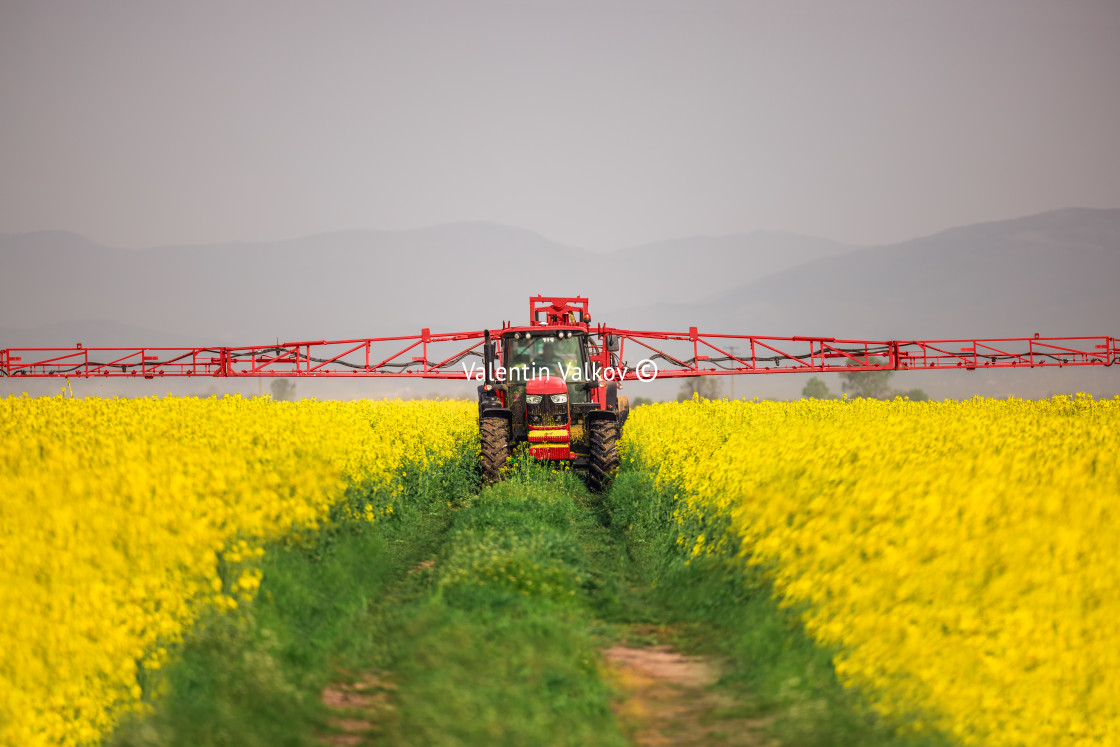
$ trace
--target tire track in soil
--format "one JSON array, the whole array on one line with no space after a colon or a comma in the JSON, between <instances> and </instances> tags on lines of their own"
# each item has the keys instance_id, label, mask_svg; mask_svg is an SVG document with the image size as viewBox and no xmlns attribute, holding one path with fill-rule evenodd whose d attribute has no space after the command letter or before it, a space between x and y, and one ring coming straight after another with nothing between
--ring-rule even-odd
<instances>
[{"instance_id":1,"label":"tire track in soil","mask_svg":"<svg viewBox=\"0 0 1120 747\"><path fill-rule=\"evenodd\" d=\"M684 655L665 645L638 648L616 645L604 650L607 679L623 694L613 705L616 718L637 747L663 747L675 745L725 745L729 747L763 747L774 743L764 737L762 731L773 719L732 717L725 715L736 707L736 700L712 688L720 678L719 663L710 658Z\"/></svg>"},{"instance_id":2,"label":"tire track in soil","mask_svg":"<svg viewBox=\"0 0 1120 747\"><path fill-rule=\"evenodd\" d=\"M320 742L329 747L354 747L376 740L382 733L381 725L395 708L390 697L395 685L386 678L386 674L369 672L350 683L334 683L323 689L321 696L322 703L335 714L328 719L329 726L336 731L320 737Z\"/></svg>"},{"instance_id":3,"label":"tire track in soil","mask_svg":"<svg viewBox=\"0 0 1120 747\"><path fill-rule=\"evenodd\" d=\"M736 706L735 700L711 688L720 678L718 663L708 657L686 656L667 646L632 647L616 645L603 650L607 680L623 695L612 704L616 717L637 747L669 747L677 745L724 745L728 747L768 747L774 743L764 738L762 731L773 719L769 718L729 718L723 714ZM320 742L327 747L355 747L376 742L383 732L383 725L395 709L392 699L396 686L382 673L370 672L351 683L334 683L321 692L322 703L335 714L327 722L336 731L320 736Z\"/></svg>"},{"instance_id":4,"label":"tire track in soil","mask_svg":"<svg viewBox=\"0 0 1120 747\"><path fill-rule=\"evenodd\" d=\"M340 681L350 677L352 673L340 672L340 679L324 688L320 694L320 700L332 714L327 722L332 732L319 735L318 741L326 747L357 747L378 742L384 733L386 723L395 720L397 707L392 698L398 686L392 682L390 673L382 671L370 671L362 674L351 682ZM420 562L407 572L406 579L432 571L436 561L428 559Z\"/></svg>"}]
</instances>

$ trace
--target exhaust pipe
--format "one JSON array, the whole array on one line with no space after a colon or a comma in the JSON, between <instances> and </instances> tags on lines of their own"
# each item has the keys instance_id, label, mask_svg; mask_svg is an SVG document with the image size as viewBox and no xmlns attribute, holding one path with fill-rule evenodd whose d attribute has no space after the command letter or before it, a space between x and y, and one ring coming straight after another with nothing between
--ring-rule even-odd
<instances>
[{"instance_id":1,"label":"exhaust pipe","mask_svg":"<svg viewBox=\"0 0 1120 747\"><path fill-rule=\"evenodd\" d=\"M490 330L486 329L484 332L484 383L486 387L486 391L491 391L492 382L491 377L493 362L493 351Z\"/></svg>"}]
</instances>

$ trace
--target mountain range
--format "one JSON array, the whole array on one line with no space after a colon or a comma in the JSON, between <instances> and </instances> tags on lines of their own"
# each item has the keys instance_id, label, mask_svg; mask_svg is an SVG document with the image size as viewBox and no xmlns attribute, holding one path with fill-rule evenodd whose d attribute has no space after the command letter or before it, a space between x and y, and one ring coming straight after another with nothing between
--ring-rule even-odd
<instances>
[{"instance_id":1,"label":"mountain range","mask_svg":"<svg viewBox=\"0 0 1120 747\"><path fill-rule=\"evenodd\" d=\"M593 318L620 327L682 331L693 325L710 332L885 339L1120 334L1120 210L1074 209L961 227L899 243L866 247L795 235L761 232L730 236L681 238L602 253L561 245L528 230L485 223L459 223L409 231L350 231L315 235L286 241L165 246L139 250L106 247L69 232L46 232L0 235L0 347L248 345L307 339L334 339L416 333L424 326L436 331L472 330L525 320L530 294L589 296ZM1120 376L1110 370L985 372L972 380L961 374L903 374L900 387L925 386L933 396L967 396L972 393L1038 396L1061 391L1120 392ZM737 393L795 397L805 381L800 376L736 377ZM669 381L650 391L656 399L674 395ZM343 391L324 382L308 382L329 396ZM461 387L432 382L431 390L458 394ZM386 381L369 391L393 392ZM103 382L98 391L119 390Z\"/></svg>"}]
</instances>

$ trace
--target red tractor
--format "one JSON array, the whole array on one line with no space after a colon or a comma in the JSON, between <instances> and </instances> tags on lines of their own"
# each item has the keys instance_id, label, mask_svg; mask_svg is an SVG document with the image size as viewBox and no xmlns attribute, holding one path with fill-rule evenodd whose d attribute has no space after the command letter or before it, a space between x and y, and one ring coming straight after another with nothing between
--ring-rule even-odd
<instances>
[{"instance_id":1,"label":"red tractor","mask_svg":"<svg viewBox=\"0 0 1120 747\"><path fill-rule=\"evenodd\" d=\"M618 466L617 440L628 413L627 397L618 394L620 365L617 357L618 341L614 335L593 335L587 298L539 297L530 298L530 324L522 327L504 326L496 337L486 330L484 348L484 383L478 387L481 464L484 478L491 483L500 480L503 465L516 445L528 442L530 454L539 459L569 461L575 469L587 471L591 489L601 492Z\"/></svg>"}]
</instances>

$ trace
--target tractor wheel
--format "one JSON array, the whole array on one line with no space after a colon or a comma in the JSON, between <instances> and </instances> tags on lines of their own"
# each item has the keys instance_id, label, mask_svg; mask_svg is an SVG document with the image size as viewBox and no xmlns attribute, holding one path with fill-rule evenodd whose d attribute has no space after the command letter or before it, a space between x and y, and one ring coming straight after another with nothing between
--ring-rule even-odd
<instances>
[{"instance_id":1,"label":"tractor wheel","mask_svg":"<svg viewBox=\"0 0 1120 747\"><path fill-rule=\"evenodd\" d=\"M480 421L480 443L482 476L484 483L491 484L499 482L501 478L501 471L510 455L510 441L511 437L509 421L502 417L483 417Z\"/></svg>"},{"instance_id":2,"label":"tractor wheel","mask_svg":"<svg viewBox=\"0 0 1120 747\"><path fill-rule=\"evenodd\" d=\"M618 432L618 426L615 421L604 419L598 419L591 422L589 436L589 482L592 491L598 493L605 492L619 465L619 459L617 450Z\"/></svg>"}]
</instances>

